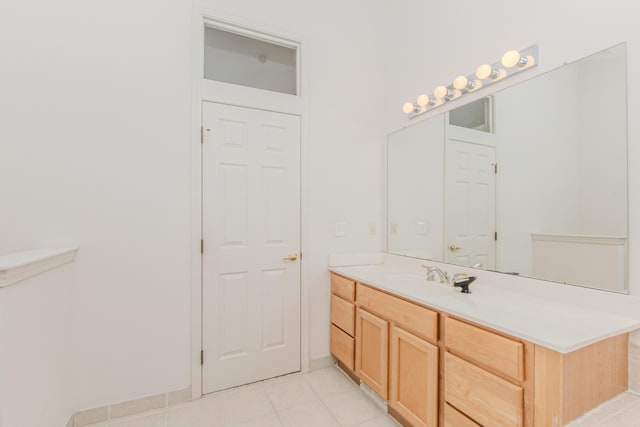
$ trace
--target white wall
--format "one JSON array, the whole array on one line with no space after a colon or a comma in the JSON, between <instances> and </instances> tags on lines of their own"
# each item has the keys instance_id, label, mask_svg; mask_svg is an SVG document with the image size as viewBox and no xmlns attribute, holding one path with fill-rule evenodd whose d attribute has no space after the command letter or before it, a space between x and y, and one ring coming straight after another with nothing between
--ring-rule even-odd
<instances>
[{"instance_id":1,"label":"white wall","mask_svg":"<svg viewBox=\"0 0 640 427\"><path fill-rule=\"evenodd\" d=\"M625 236L627 232L627 207L625 202L627 194L626 144L617 143L626 140L627 119L626 112L627 91L625 67L625 46L619 46L580 62L577 66L579 90L578 109L580 117L580 138L581 142L579 156L581 168L580 179L582 183L580 187L580 210L579 225L581 233L589 235ZM602 176L607 176L606 180L598 179ZM599 101L604 95L606 102Z\"/></svg>"},{"instance_id":2,"label":"white wall","mask_svg":"<svg viewBox=\"0 0 640 427\"><path fill-rule=\"evenodd\" d=\"M4 56L0 74L0 197L2 201L0 253L45 246L75 244L81 248L71 270L71 410L75 411L186 387L190 384L190 294L191 64L192 2L183 0L90 2L75 0L21 2L17 0L0 5L0 46ZM210 0L206 5L245 22L252 22L303 38L308 84L307 159L303 196L307 198L303 219L308 246L304 248L304 265L309 281L311 358L329 355L329 279L327 264L329 252L374 251L382 250L383 164L385 134L383 111L384 57L382 0L303 2L291 0ZM349 222L348 237L332 237L336 220ZM368 223L377 224L378 234L369 236ZM16 325L16 332L28 332L27 326ZM63 325L51 325L62 335ZM50 286L62 286L58 278Z\"/></svg>"},{"instance_id":3,"label":"white wall","mask_svg":"<svg viewBox=\"0 0 640 427\"><path fill-rule=\"evenodd\" d=\"M490 0L480 5L472 0L458 0L454 2L420 2L408 0L387 1L388 35L386 46L388 61L386 112L388 133L408 124L408 120L401 110L403 103L426 91L430 92L439 84L450 82L456 75L471 73L480 63L497 61L508 49L520 49L536 43L540 49L540 66L527 75L539 74L624 41L628 41L628 118L637 117L640 106L640 35L635 18L640 9L636 2L625 0L614 0L604 3L591 2L542 0L534 2L513 2L505 0ZM629 119L629 235L631 242L640 238L640 223L636 220L640 204L640 152L640 124ZM630 288L632 294L640 294L640 249L630 244ZM493 86L497 88L516 83L527 76L523 74Z\"/></svg>"},{"instance_id":4,"label":"white wall","mask_svg":"<svg viewBox=\"0 0 640 427\"><path fill-rule=\"evenodd\" d=\"M532 233L579 234L579 229L575 219L579 217L578 205L580 184L579 179L578 149L580 145L578 137L578 115L575 108L576 98L575 70L563 68L507 90L501 91L494 96L495 126L499 172L497 181L498 247L498 269L502 271L515 272L525 276L532 276ZM554 102L547 103L548 94L554 94Z\"/></svg>"},{"instance_id":5,"label":"white wall","mask_svg":"<svg viewBox=\"0 0 640 427\"><path fill-rule=\"evenodd\" d=\"M73 266L69 264L0 290L0 416L0 425L15 427L60 427L65 426L72 409L71 392L71 315L70 304L72 288Z\"/></svg>"},{"instance_id":6,"label":"white wall","mask_svg":"<svg viewBox=\"0 0 640 427\"><path fill-rule=\"evenodd\" d=\"M388 138L388 175L387 179L388 191L388 251L392 253L431 259L443 259L443 194L438 190L444 186L444 138L445 128L444 115L428 121L423 121L400 132L390 134ZM424 232L418 230L418 223L424 224Z\"/></svg>"}]
</instances>

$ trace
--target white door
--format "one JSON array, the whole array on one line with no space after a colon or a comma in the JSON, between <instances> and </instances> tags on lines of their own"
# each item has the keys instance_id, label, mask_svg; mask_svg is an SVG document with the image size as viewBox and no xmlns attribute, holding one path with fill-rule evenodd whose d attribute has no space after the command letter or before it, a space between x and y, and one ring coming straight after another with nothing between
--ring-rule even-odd
<instances>
[{"instance_id":1,"label":"white door","mask_svg":"<svg viewBox=\"0 0 640 427\"><path fill-rule=\"evenodd\" d=\"M495 269L496 247L495 234L496 230L495 167L495 147L447 138L446 148L445 183L445 229L444 244L445 260L453 264L469 266L479 263L485 268Z\"/></svg>"},{"instance_id":2,"label":"white door","mask_svg":"<svg viewBox=\"0 0 640 427\"><path fill-rule=\"evenodd\" d=\"M205 102L203 106L203 225L203 299L203 394L300 370L300 117L291 115Z\"/></svg>"}]
</instances>

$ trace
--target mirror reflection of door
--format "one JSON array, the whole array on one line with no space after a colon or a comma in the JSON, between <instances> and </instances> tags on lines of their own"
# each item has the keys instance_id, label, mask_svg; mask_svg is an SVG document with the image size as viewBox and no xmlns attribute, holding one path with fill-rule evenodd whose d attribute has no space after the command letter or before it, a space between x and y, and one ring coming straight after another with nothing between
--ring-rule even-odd
<instances>
[{"instance_id":1,"label":"mirror reflection of door","mask_svg":"<svg viewBox=\"0 0 640 427\"><path fill-rule=\"evenodd\" d=\"M491 133L447 125L445 179L444 249L446 262L458 265L470 266L481 264L483 268L496 269L496 160L495 135Z\"/></svg>"}]
</instances>

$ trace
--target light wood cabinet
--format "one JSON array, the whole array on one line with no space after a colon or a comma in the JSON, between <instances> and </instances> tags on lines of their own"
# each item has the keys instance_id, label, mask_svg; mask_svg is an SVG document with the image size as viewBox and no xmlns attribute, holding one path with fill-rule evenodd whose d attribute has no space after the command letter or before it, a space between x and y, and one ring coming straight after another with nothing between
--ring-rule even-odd
<instances>
[{"instance_id":1,"label":"light wood cabinet","mask_svg":"<svg viewBox=\"0 0 640 427\"><path fill-rule=\"evenodd\" d=\"M358 307L356 318L356 375L363 381L377 394L381 397L386 400L388 396L388 351L389 325L387 321Z\"/></svg>"},{"instance_id":2,"label":"light wood cabinet","mask_svg":"<svg viewBox=\"0 0 640 427\"><path fill-rule=\"evenodd\" d=\"M445 411L445 423L451 423L446 417L457 417L462 414L480 425L493 425L503 427L516 427L531 426L530 418L525 417L525 387L530 386L525 381L525 347L524 343L467 323L448 316L444 316L444 401L458 412Z\"/></svg>"},{"instance_id":3,"label":"light wood cabinet","mask_svg":"<svg viewBox=\"0 0 640 427\"><path fill-rule=\"evenodd\" d=\"M331 324L330 333L331 353L349 369L353 372L355 370L354 361L355 361L354 357L355 343L354 338L350 336L333 324Z\"/></svg>"},{"instance_id":4,"label":"light wood cabinet","mask_svg":"<svg viewBox=\"0 0 640 427\"><path fill-rule=\"evenodd\" d=\"M330 317L331 321L330 342L330 350L342 366L352 374L355 370L355 282L339 275L331 274L331 296Z\"/></svg>"},{"instance_id":5,"label":"light wood cabinet","mask_svg":"<svg viewBox=\"0 0 640 427\"><path fill-rule=\"evenodd\" d=\"M495 370L516 380L520 381L524 380L524 344L463 322L450 317L445 317L446 326L445 345L451 353L455 354L479 366Z\"/></svg>"},{"instance_id":6,"label":"light wood cabinet","mask_svg":"<svg viewBox=\"0 0 640 427\"><path fill-rule=\"evenodd\" d=\"M628 334L622 334L593 344L567 354L562 354L540 346L535 346L535 427L563 426L599 405L628 390Z\"/></svg>"},{"instance_id":7,"label":"light wood cabinet","mask_svg":"<svg viewBox=\"0 0 640 427\"><path fill-rule=\"evenodd\" d=\"M406 426L423 427L560 427L628 389L628 333L603 340L567 354L560 353L421 305L332 273L331 290L331 352L338 360L342 368L354 378L365 383L382 398L388 401L389 412Z\"/></svg>"},{"instance_id":8,"label":"light wood cabinet","mask_svg":"<svg viewBox=\"0 0 640 427\"><path fill-rule=\"evenodd\" d=\"M436 342L438 334L438 316L437 312L402 299L363 285L358 282L357 289L357 305L381 316L397 324L423 338L432 342Z\"/></svg>"},{"instance_id":9,"label":"light wood cabinet","mask_svg":"<svg viewBox=\"0 0 640 427\"><path fill-rule=\"evenodd\" d=\"M463 414L452 407L448 404L444 404L444 427L482 427L470 419Z\"/></svg>"},{"instance_id":10,"label":"light wood cabinet","mask_svg":"<svg viewBox=\"0 0 640 427\"><path fill-rule=\"evenodd\" d=\"M389 405L413 426L428 427L438 427L438 347L395 325L392 325L390 336L390 358Z\"/></svg>"},{"instance_id":11,"label":"light wood cabinet","mask_svg":"<svg viewBox=\"0 0 640 427\"><path fill-rule=\"evenodd\" d=\"M331 295L331 310L330 314L332 323L353 338L355 333L355 305L335 295Z\"/></svg>"},{"instance_id":12,"label":"light wood cabinet","mask_svg":"<svg viewBox=\"0 0 640 427\"><path fill-rule=\"evenodd\" d=\"M331 279L331 290L332 294L336 295L348 301L355 302L355 281L338 275L332 272Z\"/></svg>"},{"instance_id":13,"label":"light wood cabinet","mask_svg":"<svg viewBox=\"0 0 640 427\"><path fill-rule=\"evenodd\" d=\"M445 353L444 359L445 363L445 401L482 425L513 427L522 427L524 422L524 394L522 388L500 378L468 362L449 353Z\"/></svg>"},{"instance_id":14,"label":"light wood cabinet","mask_svg":"<svg viewBox=\"0 0 640 427\"><path fill-rule=\"evenodd\" d=\"M410 425L424 427L437 427L438 423L439 392L438 379L439 374L438 325L438 312L357 283L356 288L356 299L358 310L356 325L356 365L357 375L378 394L388 401L389 407ZM383 336L388 332L388 343Z\"/></svg>"},{"instance_id":15,"label":"light wood cabinet","mask_svg":"<svg viewBox=\"0 0 640 427\"><path fill-rule=\"evenodd\" d=\"M446 417L457 419L460 413L480 425L540 427L560 427L628 389L628 333L597 342L570 353L562 354L544 347L521 341L444 315L444 395L445 405L450 405L456 412L445 410L445 425L455 423Z\"/></svg>"}]
</instances>

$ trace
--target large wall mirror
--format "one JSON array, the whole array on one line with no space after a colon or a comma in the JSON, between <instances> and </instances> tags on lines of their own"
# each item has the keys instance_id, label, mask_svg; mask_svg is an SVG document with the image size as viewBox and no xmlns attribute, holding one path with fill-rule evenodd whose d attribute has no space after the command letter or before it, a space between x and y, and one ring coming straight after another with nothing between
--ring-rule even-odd
<instances>
[{"instance_id":1,"label":"large wall mirror","mask_svg":"<svg viewBox=\"0 0 640 427\"><path fill-rule=\"evenodd\" d=\"M626 44L621 44L598 53L394 132L388 136L388 253L397 254L619 292L628 291L627 134Z\"/></svg>"}]
</instances>

